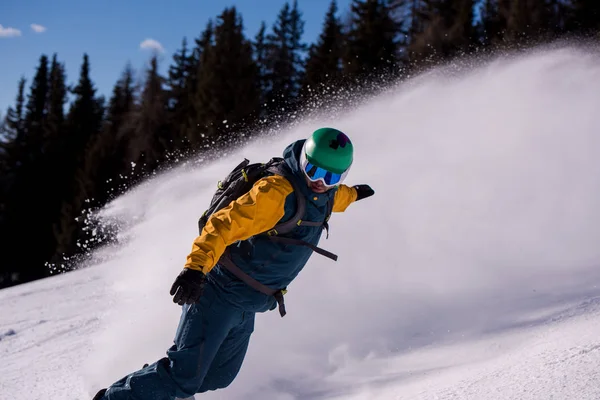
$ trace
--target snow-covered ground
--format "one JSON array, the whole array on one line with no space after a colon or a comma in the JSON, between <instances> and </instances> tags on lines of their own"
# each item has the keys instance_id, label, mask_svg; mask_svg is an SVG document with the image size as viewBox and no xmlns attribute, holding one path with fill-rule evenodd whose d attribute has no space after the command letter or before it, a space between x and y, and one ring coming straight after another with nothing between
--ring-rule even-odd
<instances>
[{"instance_id":1,"label":"snow-covered ground","mask_svg":"<svg viewBox=\"0 0 600 400\"><path fill-rule=\"evenodd\" d=\"M160 357L170 345L180 313L167 291L182 267L196 233L196 221L211 197L216 182L243 157L260 161L279 154L285 145L324 124L340 127L354 140L357 155L348 183L370 183L377 194L333 218L330 238L320 244L340 255L338 263L316 256L290 288L287 300L288 315L282 320L276 312L259 316L246 361L236 381L224 390L196 397L204 399L600 399L600 173L598 168L600 156L600 58L583 51L559 49L510 60L501 60L452 76L442 73L429 74L401 86L335 121L310 121L271 140L263 140L204 169L179 168L114 201L104 212L104 217L122 223L122 245L97 252L97 262L78 271L0 291L0 400L89 399L97 389Z\"/></svg>"}]
</instances>

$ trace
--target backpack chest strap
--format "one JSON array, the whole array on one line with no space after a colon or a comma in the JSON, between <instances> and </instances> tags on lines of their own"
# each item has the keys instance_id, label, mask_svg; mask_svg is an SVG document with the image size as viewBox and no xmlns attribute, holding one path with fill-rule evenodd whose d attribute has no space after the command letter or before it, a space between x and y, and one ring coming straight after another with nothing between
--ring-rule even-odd
<instances>
[{"instance_id":1,"label":"backpack chest strap","mask_svg":"<svg viewBox=\"0 0 600 400\"><path fill-rule=\"evenodd\" d=\"M314 252L336 261L337 261L338 257L337 255L302 240L287 237L275 236L269 236L269 239L274 242L282 244L286 244L302 246L307 247L314 251Z\"/></svg>"},{"instance_id":2,"label":"backpack chest strap","mask_svg":"<svg viewBox=\"0 0 600 400\"><path fill-rule=\"evenodd\" d=\"M305 221L301 220L296 224L299 226L308 226L317 227L321 226L325 224L325 222L319 222Z\"/></svg>"}]
</instances>

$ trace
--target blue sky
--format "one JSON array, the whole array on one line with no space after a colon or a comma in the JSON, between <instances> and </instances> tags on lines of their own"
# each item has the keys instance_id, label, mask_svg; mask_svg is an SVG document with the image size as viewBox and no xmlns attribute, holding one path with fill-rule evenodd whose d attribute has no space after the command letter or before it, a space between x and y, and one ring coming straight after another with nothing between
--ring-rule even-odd
<instances>
[{"instance_id":1,"label":"blue sky","mask_svg":"<svg viewBox=\"0 0 600 400\"><path fill-rule=\"evenodd\" d=\"M187 36L188 42L199 36L209 19L217 16L226 7L235 5L242 15L247 36L253 38L264 20L269 30L286 0L240 0L234 1L198 0L0 0L0 7L0 78L0 112L4 115L7 107L14 104L19 77L27 77L27 93L41 54L57 54L59 59L66 64L68 83L75 83L78 77L83 54L88 53L91 64L91 76L99 92L109 98L112 88L128 61L138 72L145 68L153 50L141 48L140 44L149 39L156 41L165 49L161 56L161 71L165 72L172 61L172 54L180 48L182 39ZM305 42L312 43L320 33L325 14L329 5L329 0L297 0L305 21ZM351 0L338 0L339 14L346 14Z\"/></svg>"}]
</instances>

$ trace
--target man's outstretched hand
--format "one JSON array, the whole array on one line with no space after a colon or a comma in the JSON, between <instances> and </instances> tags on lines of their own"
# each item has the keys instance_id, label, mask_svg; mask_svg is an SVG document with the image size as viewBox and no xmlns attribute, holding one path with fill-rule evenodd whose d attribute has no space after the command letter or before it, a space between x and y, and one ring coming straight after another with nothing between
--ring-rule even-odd
<instances>
[{"instance_id":1,"label":"man's outstretched hand","mask_svg":"<svg viewBox=\"0 0 600 400\"><path fill-rule=\"evenodd\" d=\"M361 184L353 186L357 192L357 197L356 201L372 196L375 192L374 191L369 185L365 184Z\"/></svg>"},{"instance_id":2,"label":"man's outstretched hand","mask_svg":"<svg viewBox=\"0 0 600 400\"><path fill-rule=\"evenodd\" d=\"M203 293L206 280L205 274L201 271L184 268L182 272L178 275L173 284L170 291L170 295L173 296L173 302L180 305L197 303L202 295Z\"/></svg>"}]
</instances>

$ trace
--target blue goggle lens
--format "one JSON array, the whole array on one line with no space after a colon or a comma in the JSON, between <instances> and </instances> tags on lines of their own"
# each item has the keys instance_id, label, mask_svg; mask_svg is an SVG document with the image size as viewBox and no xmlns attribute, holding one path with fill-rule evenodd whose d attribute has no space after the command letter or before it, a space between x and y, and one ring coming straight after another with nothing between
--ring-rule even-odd
<instances>
[{"instance_id":1,"label":"blue goggle lens","mask_svg":"<svg viewBox=\"0 0 600 400\"><path fill-rule=\"evenodd\" d=\"M305 171L306 175L312 180L323 179L326 185L335 185L339 183L342 178L342 174L333 173L325 169L315 166L309 162L306 164Z\"/></svg>"}]
</instances>

